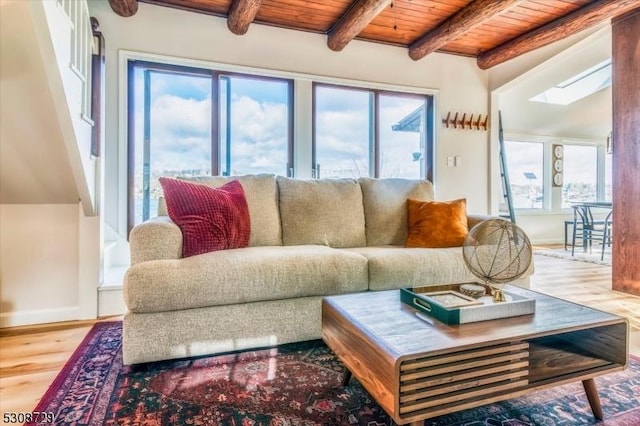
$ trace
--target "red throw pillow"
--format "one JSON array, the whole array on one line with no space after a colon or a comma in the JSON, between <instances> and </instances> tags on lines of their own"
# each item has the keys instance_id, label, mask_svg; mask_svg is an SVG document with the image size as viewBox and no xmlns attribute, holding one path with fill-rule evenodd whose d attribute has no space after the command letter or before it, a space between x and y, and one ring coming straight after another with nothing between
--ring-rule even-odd
<instances>
[{"instance_id":1,"label":"red throw pillow","mask_svg":"<svg viewBox=\"0 0 640 426\"><path fill-rule=\"evenodd\" d=\"M183 235L183 258L213 251L245 247L248 245L250 230L250 218L244 191L239 181L235 180L231 181L219 188L214 188L177 179L160 177L160 182L164 192L169 217L180 227Z\"/></svg>"}]
</instances>

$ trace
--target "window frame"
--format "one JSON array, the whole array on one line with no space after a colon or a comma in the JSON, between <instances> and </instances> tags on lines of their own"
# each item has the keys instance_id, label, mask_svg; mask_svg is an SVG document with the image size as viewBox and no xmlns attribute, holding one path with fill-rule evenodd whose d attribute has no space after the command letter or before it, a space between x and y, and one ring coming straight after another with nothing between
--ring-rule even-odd
<instances>
[{"instance_id":1,"label":"window frame","mask_svg":"<svg viewBox=\"0 0 640 426\"><path fill-rule=\"evenodd\" d=\"M108 174L106 185L116 190L104 192L108 199L105 214L113 220L108 222L119 235L128 238L130 230L128 223L129 211L132 207L128 200L128 122L130 118L127 110L128 100L128 61L139 61L197 68L214 69L227 73L238 73L293 80L293 98L292 104L294 120L292 137L294 149L293 173L295 178L306 179L311 177L312 103L312 82L342 85L353 87L371 88L396 92L429 96L432 113L427 116L428 126L433 130L429 133L433 162L430 170L426 170L426 177L437 187L435 172L436 138L439 138L440 126L435 125L436 114L439 108L439 88L365 80L354 77L336 77L300 71L290 71L254 66L227 63L208 59L197 59L125 49L120 49L117 54L118 61L117 98L115 102L117 122L115 126L115 145L107 144L106 169L115 171L113 175Z\"/></svg>"},{"instance_id":2,"label":"window frame","mask_svg":"<svg viewBox=\"0 0 640 426\"><path fill-rule=\"evenodd\" d=\"M544 148L543 163L544 184L543 185L543 209L515 208L516 213L521 215L530 216L552 214L560 214L565 215L571 212L571 208L562 208L562 187L552 187L551 183L552 169L553 145L575 145L597 147L597 201L604 201L606 188L605 187L605 172L606 140L598 140L571 138L563 138L548 136L544 136L517 134L504 134L504 140L508 141L538 143L543 143Z\"/></svg>"}]
</instances>

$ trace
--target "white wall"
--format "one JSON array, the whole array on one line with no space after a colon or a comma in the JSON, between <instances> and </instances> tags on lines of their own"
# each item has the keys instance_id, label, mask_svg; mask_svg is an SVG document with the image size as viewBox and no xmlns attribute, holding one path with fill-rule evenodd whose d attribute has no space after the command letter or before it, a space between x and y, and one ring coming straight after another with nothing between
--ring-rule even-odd
<instances>
[{"instance_id":1,"label":"white wall","mask_svg":"<svg viewBox=\"0 0 640 426\"><path fill-rule=\"evenodd\" d=\"M76 203L79 197L61 129L57 119L56 108L61 105L51 96L47 79L47 70L42 58L42 49L38 42L36 24L29 2L15 1L3 1L0 6L0 135L0 202L23 204ZM55 61L51 67L57 67Z\"/></svg>"},{"instance_id":2,"label":"white wall","mask_svg":"<svg viewBox=\"0 0 640 426\"><path fill-rule=\"evenodd\" d=\"M79 222L79 204L0 204L0 327L12 326L33 323L69 320L78 318Z\"/></svg>"},{"instance_id":3,"label":"white wall","mask_svg":"<svg viewBox=\"0 0 640 426\"><path fill-rule=\"evenodd\" d=\"M525 57L522 61L529 64L529 69L522 68L519 74L513 71L514 63L490 71L492 84L498 86L492 93L492 110L495 115L498 109L502 111L505 137L517 140L535 140L553 143L574 142L603 145L611 129L612 117L611 88L604 89L566 106L531 102L530 98L559 83L611 57L611 31L607 22L597 27L572 37L573 43L568 45L563 41L546 50L554 54L539 64L528 63ZM573 219L572 212L561 208L561 188L551 188L549 210L537 212L516 212L517 223L525 230L535 244L563 243L564 221ZM497 204L502 197L498 167L492 169L492 214L497 213ZM497 161L497 143L491 155L492 161ZM494 136L497 140L497 129L493 128ZM552 173L548 167L547 177ZM564 51L556 48L564 46ZM551 161L548 155L545 161Z\"/></svg>"},{"instance_id":4,"label":"white wall","mask_svg":"<svg viewBox=\"0 0 640 426\"><path fill-rule=\"evenodd\" d=\"M12 0L3 0L0 4L0 220L0 327L90 318L95 318L97 310L97 289L100 256L99 217L84 217L84 212L93 213L92 191L94 175L90 173L93 164L88 148L90 129L79 117L80 103L76 102L75 114L68 108L61 71L70 74L68 52L66 61L55 55L52 32L60 31L68 36L56 41L68 49L69 22L61 13L56 1L43 2ZM47 21L47 10L62 19L60 25ZM83 142L86 149L81 154L75 142Z\"/></svg>"},{"instance_id":5,"label":"white wall","mask_svg":"<svg viewBox=\"0 0 640 426\"><path fill-rule=\"evenodd\" d=\"M106 205L111 208L106 214L107 223L117 229L124 235L125 221L124 197L126 173L124 169L126 162L124 125L119 104L119 75L118 50L142 52L228 64L376 83L433 89L437 91L436 103L438 131L435 183L438 199L466 197L470 211L484 213L488 210L488 132L464 130L443 130L440 126L440 119L447 111L488 114L488 72L478 69L475 59L436 53L416 62L408 58L407 49L353 40L342 52L332 52L326 45L326 36L253 24L245 36L236 36L227 29L226 19L140 3L138 12L133 17L125 18L116 15L106 2L90 2L90 13L99 20L101 30L106 38L107 51L106 162ZM463 156L463 167L446 168L446 157L451 155ZM298 151L306 151L311 144L310 140L296 140ZM305 176L305 170L298 170L298 175ZM310 134L302 129L297 135Z\"/></svg>"}]
</instances>

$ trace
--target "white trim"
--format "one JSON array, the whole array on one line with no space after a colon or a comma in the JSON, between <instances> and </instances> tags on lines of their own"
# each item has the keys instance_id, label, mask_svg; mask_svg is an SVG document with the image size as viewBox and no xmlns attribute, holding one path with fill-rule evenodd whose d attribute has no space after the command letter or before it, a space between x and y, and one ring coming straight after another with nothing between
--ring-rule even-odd
<instances>
[{"instance_id":1,"label":"white trim","mask_svg":"<svg viewBox=\"0 0 640 426\"><path fill-rule=\"evenodd\" d=\"M98 316L101 317L125 314L127 310L124 301L122 286L109 286L107 287L101 287L98 292Z\"/></svg>"},{"instance_id":2,"label":"white trim","mask_svg":"<svg viewBox=\"0 0 640 426\"><path fill-rule=\"evenodd\" d=\"M294 79L294 97L293 101L294 115L294 133L293 137L294 147L294 178L308 179L312 177L312 151L313 129L313 81L305 79ZM303 145L298 141L308 141Z\"/></svg>"},{"instance_id":3,"label":"white trim","mask_svg":"<svg viewBox=\"0 0 640 426\"><path fill-rule=\"evenodd\" d=\"M99 285L100 275L100 252L102 243L100 232L100 221L103 219L99 216L85 216L79 207L78 236L79 265L78 270L78 305L77 319L93 319L97 318L98 310L97 304L98 300L97 291Z\"/></svg>"},{"instance_id":4,"label":"white trim","mask_svg":"<svg viewBox=\"0 0 640 426\"><path fill-rule=\"evenodd\" d=\"M0 313L0 328L13 327L27 325L41 324L77 320L78 318L79 307L75 306L71 307L46 309L22 311Z\"/></svg>"},{"instance_id":5,"label":"white trim","mask_svg":"<svg viewBox=\"0 0 640 426\"><path fill-rule=\"evenodd\" d=\"M118 218L117 232L124 237L128 234L127 229L127 221L128 187L127 183L128 175L128 157L127 136L128 126L127 101L128 72L127 61L120 51L119 53L118 80L118 97L117 101L118 119L116 124L118 127L118 138L117 142L118 148L118 163L117 167L118 173L118 210L117 214Z\"/></svg>"},{"instance_id":6,"label":"white trim","mask_svg":"<svg viewBox=\"0 0 640 426\"><path fill-rule=\"evenodd\" d=\"M534 245L561 245L564 243L563 239L559 239L555 238L556 239L548 239L536 240L536 242L532 244ZM534 254L536 254L535 251Z\"/></svg>"}]
</instances>

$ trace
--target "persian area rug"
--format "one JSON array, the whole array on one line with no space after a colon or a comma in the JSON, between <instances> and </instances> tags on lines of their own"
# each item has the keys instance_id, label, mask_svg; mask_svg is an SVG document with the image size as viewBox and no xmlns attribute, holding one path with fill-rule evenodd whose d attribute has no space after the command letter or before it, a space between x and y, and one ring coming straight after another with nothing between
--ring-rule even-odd
<instances>
[{"instance_id":1,"label":"persian area rug","mask_svg":"<svg viewBox=\"0 0 640 426\"><path fill-rule=\"evenodd\" d=\"M576 249L574 255L571 254L571 249L565 250L562 248L554 249L556 248L537 248L533 250L534 254L563 259L568 260L590 263L601 265L610 266L612 265L612 259L610 250L606 251L603 259L601 261L601 253L599 247L594 247L592 252L584 252L581 247Z\"/></svg>"},{"instance_id":2,"label":"persian area rug","mask_svg":"<svg viewBox=\"0 0 640 426\"><path fill-rule=\"evenodd\" d=\"M106 322L96 324L48 390L35 411L56 413L56 425L199 425L275 426L356 425L379 426L394 424L353 377L348 386L341 386L345 371L338 359L321 341L284 345L277 348L243 352L186 360L151 363L135 368L123 366L121 352L121 322ZM640 425L640 359L632 357L625 371L596 378L605 418L603 422L595 421L580 382L534 393L527 396L427 420L424 425L501 425L508 426L543 425Z\"/></svg>"}]
</instances>

